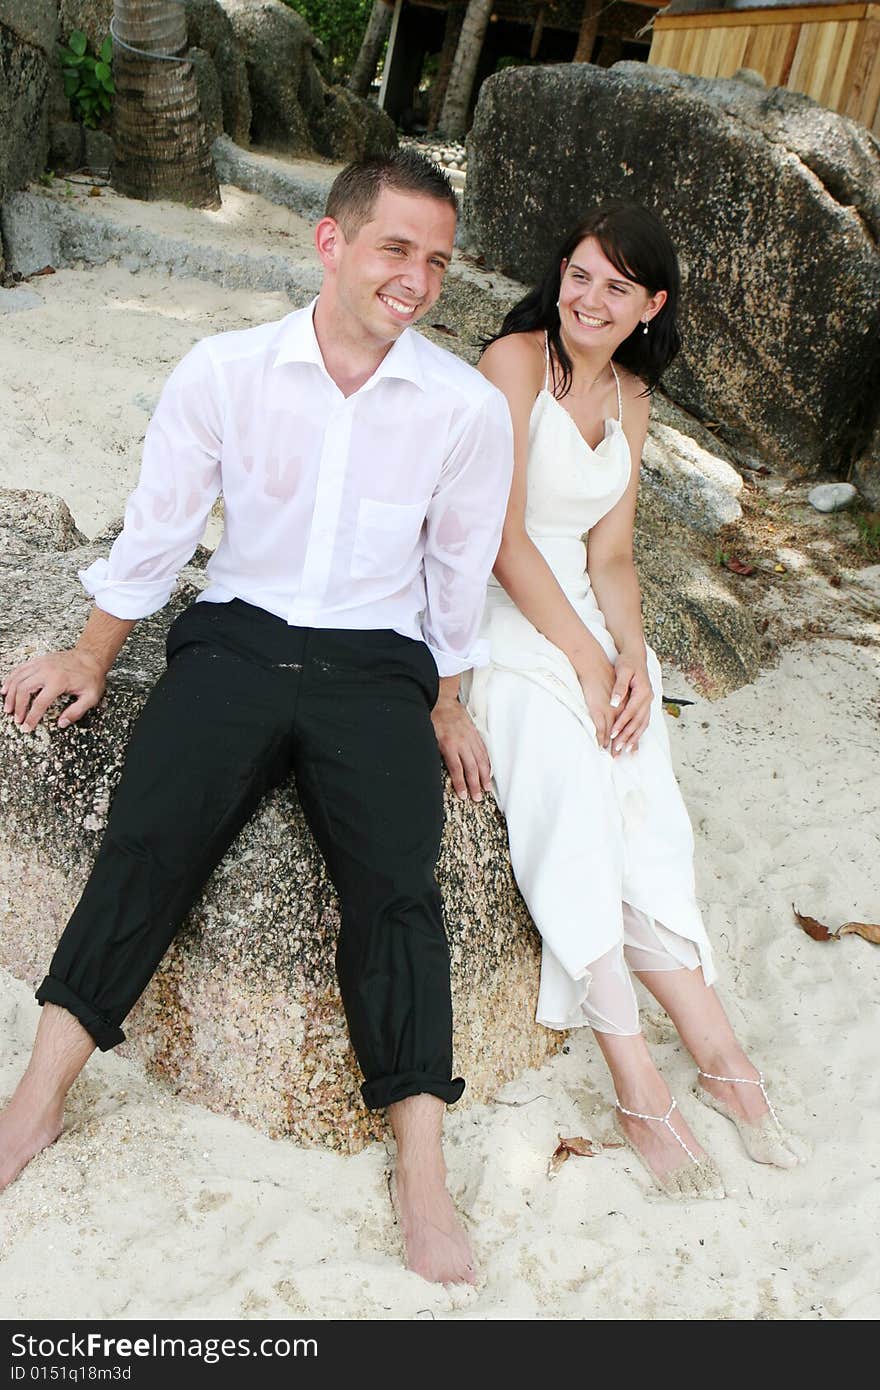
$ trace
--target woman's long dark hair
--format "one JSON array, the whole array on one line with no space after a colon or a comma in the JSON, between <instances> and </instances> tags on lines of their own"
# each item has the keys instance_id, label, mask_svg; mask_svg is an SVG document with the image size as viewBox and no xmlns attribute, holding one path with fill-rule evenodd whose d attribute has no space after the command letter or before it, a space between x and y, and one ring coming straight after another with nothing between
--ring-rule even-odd
<instances>
[{"instance_id":1,"label":"woman's long dark hair","mask_svg":"<svg viewBox=\"0 0 880 1390\"><path fill-rule=\"evenodd\" d=\"M593 210L564 238L541 282L508 312L498 333L484 340L483 349L501 337L537 329L545 330L562 374L553 389L559 399L568 393L572 380L572 363L562 343L557 302L560 292L562 260L569 261L577 246L588 237L596 240L605 256L624 277L642 287L651 295L665 289L668 299L651 321L647 336L641 322L616 350L613 359L644 382L648 394L656 388L664 372L680 349L681 341L676 319L680 290L680 275L676 253L664 225L654 213L639 203L628 201L605 202Z\"/></svg>"}]
</instances>

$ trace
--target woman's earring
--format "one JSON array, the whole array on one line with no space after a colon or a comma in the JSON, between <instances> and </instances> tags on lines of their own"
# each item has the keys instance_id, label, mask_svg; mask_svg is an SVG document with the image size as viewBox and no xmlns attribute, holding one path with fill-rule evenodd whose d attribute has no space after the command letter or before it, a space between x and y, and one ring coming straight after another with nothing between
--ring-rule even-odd
<instances>
[{"instance_id":1,"label":"woman's earring","mask_svg":"<svg viewBox=\"0 0 880 1390\"><path fill-rule=\"evenodd\" d=\"M643 321L643 335L647 335L649 330L648 327L648 321L647 319Z\"/></svg>"}]
</instances>

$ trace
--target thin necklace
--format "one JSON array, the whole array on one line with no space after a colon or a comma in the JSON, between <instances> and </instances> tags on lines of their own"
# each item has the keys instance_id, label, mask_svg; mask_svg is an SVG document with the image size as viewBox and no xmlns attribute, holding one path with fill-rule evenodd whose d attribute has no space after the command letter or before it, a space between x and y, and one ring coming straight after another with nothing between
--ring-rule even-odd
<instances>
[{"instance_id":1,"label":"thin necklace","mask_svg":"<svg viewBox=\"0 0 880 1390\"><path fill-rule=\"evenodd\" d=\"M600 370L590 385L581 394L585 396L594 389L607 368L611 365L609 360ZM560 331L560 337L563 345L568 352L568 349L564 342ZM574 374L572 371L572 384L573 386ZM569 388L569 389L571 393L571 388Z\"/></svg>"}]
</instances>

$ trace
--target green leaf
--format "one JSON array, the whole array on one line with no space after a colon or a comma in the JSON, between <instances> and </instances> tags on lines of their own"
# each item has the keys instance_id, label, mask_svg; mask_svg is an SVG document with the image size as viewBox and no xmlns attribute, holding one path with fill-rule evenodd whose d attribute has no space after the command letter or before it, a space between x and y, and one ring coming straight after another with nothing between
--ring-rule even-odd
<instances>
[{"instance_id":1,"label":"green leaf","mask_svg":"<svg viewBox=\"0 0 880 1390\"><path fill-rule=\"evenodd\" d=\"M79 78L77 74L64 74L64 88L65 96L69 99L73 98L79 87Z\"/></svg>"},{"instance_id":2,"label":"green leaf","mask_svg":"<svg viewBox=\"0 0 880 1390\"><path fill-rule=\"evenodd\" d=\"M94 71L94 70L83 72L83 81L89 90L96 90L101 85Z\"/></svg>"},{"instance_id":3,"label":"green leaf","mask_svg":"<svg viewBox=\"0 0 880 1390\"><path fill-rule=\"evenodd\" d=\"M105 64L110 64L112 59L113 47L112 38L109 34L105 39L99 51L99 57Z\"/></svg>"},{"instance_id":4,"label":"green leaf","mask_svg":"<svg viewBox=\"0 0 880 1390\"><path fill-rule=\"evenodd\" d=\"M103 81L103 87L106 92L112 95L114 95L116 91L115 85L111 77Z\"/></svg>"},{"instance_id":5,"label":"green leaf","mask_svg":"<svg viewBox=\"0 0 880 1390\"><path fill-rule=\"evenodd\" d=\"M79 67L83 60L82 55L77 55L68 49L64 49L61 54L62 66Z\"/></svg>"},{"instance_id":6,"label":"green leaf","mask_svg":"<svg viewBox=\"0 0 880 1390\"><path fill-rule=\"evenodd\" d=\"M95 67L95 74L102 84L109 78L111 77L111 68L104 62L98 62Z\"/></svg>"},{"instance_id":7,"label":"green leaf","mask_svg":"<svg viewBox=\"0 0 880 1390\"><path fill-rule=\"evenodd\" d=\"M74 30L69 37L69 46L74 53L81 56L85 54L87 46L87 40L86 36L82 31Z\"/></svg>"}]
</instances>

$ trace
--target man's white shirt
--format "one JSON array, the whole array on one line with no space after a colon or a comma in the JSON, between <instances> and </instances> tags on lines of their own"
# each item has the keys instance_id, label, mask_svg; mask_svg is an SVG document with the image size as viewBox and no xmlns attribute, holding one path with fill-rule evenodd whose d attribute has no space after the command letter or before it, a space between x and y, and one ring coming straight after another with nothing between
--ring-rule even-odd
<instances>
[{"instance_id":1,"label":"man's white shirt","mask_svg":"<svg viewBox=\"0 0 880 1390\"><path fill-rule=\"evenodd\" d=\"M299 627L393 630L427 643L442 677L485 663L488 653L477 637L487 581L499 544L513 466L512 426L505 397L473 368L410 329L405 330L368 381L347 399L328 375L315 337L312 305L275 323L212 337L197 343L171 374L146 433L140 480L126 507L125 524L107 559L97 561L79 576L101 609L124 620L146 617L167 603L180 568L193 555L210 510L222 489L225 519L224 534L207 567L210 584L200 597L209 601L245 600Z\"/></svg>"}]
</instances>

